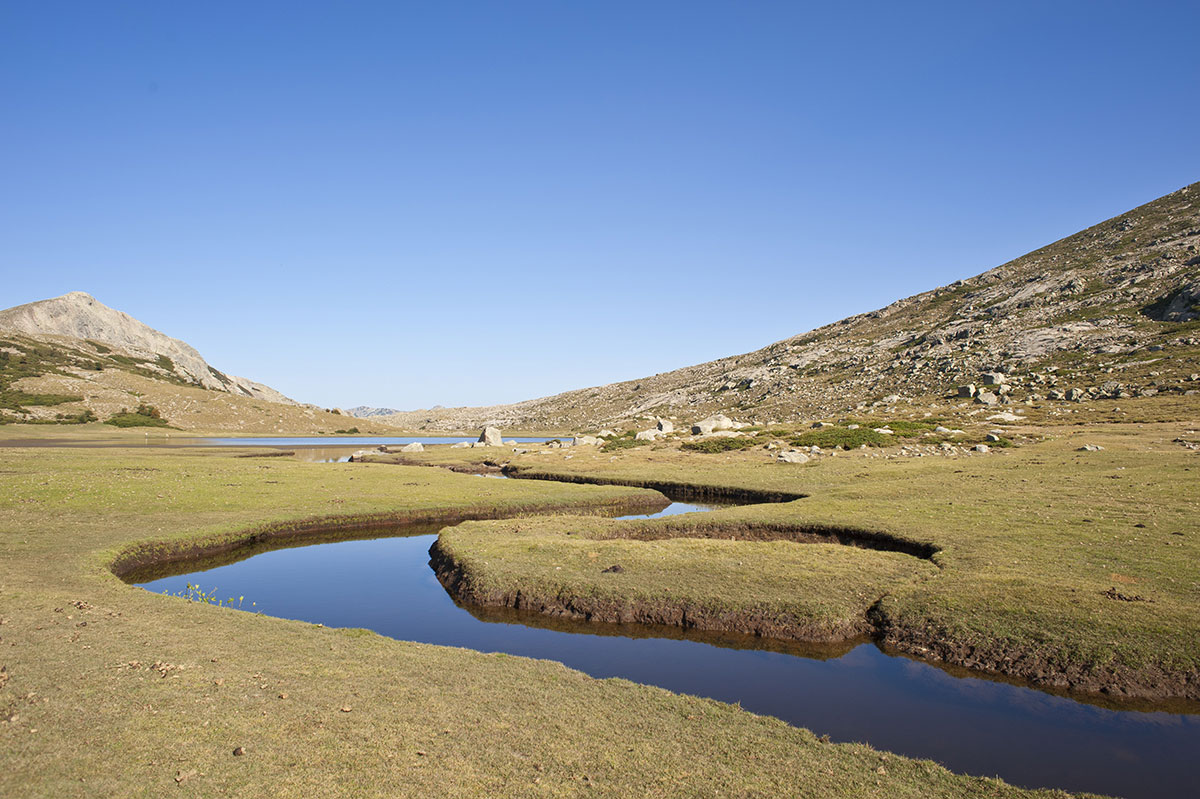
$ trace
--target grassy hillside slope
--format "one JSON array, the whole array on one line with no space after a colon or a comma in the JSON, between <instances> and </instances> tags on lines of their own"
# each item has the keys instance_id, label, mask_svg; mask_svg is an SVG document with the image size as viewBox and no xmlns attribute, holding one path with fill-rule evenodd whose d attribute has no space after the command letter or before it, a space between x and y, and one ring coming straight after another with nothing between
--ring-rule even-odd
<instances>
[{"instance_id":1,"label":"grassy hillside slope","mask_svg":"<svg viewBox=\"0 0 1200 799\"><path fill-rule=\"evenodd\" d=\"M73 424L108 420L126 410L134 411L140 404L155 407L166 425L179 430L244 434L316 434L356 428L365 433L394 431L387 424L373 420L364 421L309 405L285 404L233 392L205 388L176 374L168 359L131 355L96 342L57 336L30 336L0 330L0 424ZM15 427L8 429L13 438L21 435Z\"/></svg>"}]
</instances>

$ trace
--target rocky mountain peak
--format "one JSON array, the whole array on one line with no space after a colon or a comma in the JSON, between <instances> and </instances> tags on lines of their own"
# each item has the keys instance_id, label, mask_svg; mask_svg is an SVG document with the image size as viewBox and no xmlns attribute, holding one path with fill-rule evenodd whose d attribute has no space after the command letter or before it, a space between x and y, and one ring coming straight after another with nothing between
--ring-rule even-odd
<instances>
[{"instance_id":1,"label":"rocky mountain peak","mask_svg":"<svg viewBox=\"0 0 1200 799\"><path fill-rule=\"evenodd\" d=\"M210 366L194 348L145 324L126 313L105 305L86 292L72 291L61 296L17 306L0 312L0 330L8 330L31 336L60 336L97 343L120 350L132 356L151 359L163 373L204 388L290 404L294 402L273 389L251 381L227 375Z\"/></svg>"}]
</instances>

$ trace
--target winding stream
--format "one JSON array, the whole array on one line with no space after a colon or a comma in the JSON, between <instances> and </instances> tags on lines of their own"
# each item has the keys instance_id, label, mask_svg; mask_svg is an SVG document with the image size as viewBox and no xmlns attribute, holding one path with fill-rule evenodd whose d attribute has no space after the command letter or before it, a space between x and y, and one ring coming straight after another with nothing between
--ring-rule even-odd
<instances>
[{"instance_id":1,"label":"winding stream","mask_svg":"<svg viewBox=\"0 0 1200 799\"><path fill-rule=\"evenodd\" d=\"M191 584L222 598L244 596L243 609L337 627L365 627L392 638L555 660L596 677L617 677L741 705L752 712L772 715L838 741L864 741L879 749L936 760L955 771L1002 778L1013 784L1140 797L1172 797L1191 794L1195 786L1193 763L1200 750L1200 717L1194 704L1174 709L1128 710L1099 706L1005 682L965 676L905 657L889 655L870 642L816 646L642 625L591 625L510 610L468 609L455 605L427 564L439 525L398 527L385 537L275 549L203 570L137 582L149 591L180 594ZM708 510L705 506L675 502L655 516Z\"/></svg>"}]
</instances>

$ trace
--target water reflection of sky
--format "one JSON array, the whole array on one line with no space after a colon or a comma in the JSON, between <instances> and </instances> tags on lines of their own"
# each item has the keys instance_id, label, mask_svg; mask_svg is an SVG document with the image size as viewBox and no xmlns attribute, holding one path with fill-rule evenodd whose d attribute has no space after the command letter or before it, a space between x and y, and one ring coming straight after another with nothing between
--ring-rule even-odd
<instances>
[{"instance_id":1,"label":"water reflection of sky","mask_svg":"<svg viewBox=\"0 0 1200 799\"><path fill-rule=\"evenodd\" d=\"M597 677L618 677L743 705L747 710L773 715L841 741L865 741L877 748L938 760L954 770L981 775L999 775L1011 783L1143 797L1188 795L1192 788L1192 763L1200 748L1200 716L1110 710L1000 682L956 677L925 663L888 655L865 643L838 657L823 660L764 650L739 650L697 641L593 634L596 628L579 624L572 633L521 624L482 622L452 602L428 566L428 550L436 536L420 535L282 549L202 572L146 583L147 590L177 592L189 581L222 596L243 596L263 613L335 626L366 627L395 638L557 660ZM663 514L694 509L677 502Z\"/></svg>"}]
</instances>

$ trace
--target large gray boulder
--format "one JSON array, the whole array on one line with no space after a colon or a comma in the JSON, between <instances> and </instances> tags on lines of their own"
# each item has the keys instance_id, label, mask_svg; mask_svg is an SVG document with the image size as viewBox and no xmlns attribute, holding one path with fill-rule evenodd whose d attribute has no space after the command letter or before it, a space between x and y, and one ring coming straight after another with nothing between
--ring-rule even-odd
<instances>
[{"instance_id":1,"label":"large gray boulder","mask_svg":"<svg viewBox=\"0 0 1200 799\"><path fill-rule=\"evenodd\" d=\"M412 442L400 448L401 453L423 452L424 448L423 444L419 442Z\"/></svg>"},{"instance_id":2,"label":"large gray boulder","mask_svg":"<svg viewBox=\"0 0 1200 799\"><path fill-rule=\"evenodd\" d=\"M674 432L674 425L671 421L663 419L659 419L657 423L657 429L664 434L669 434Z\"/></svg>"},{"instance_id":3,"label":"large gray boulder","mask_svg":"<svg viewBox=\"0 0 1200 799\"><path fill-rule=\"evenodd\" d=\"M655 441L663 434L657 429L649 429L636 433L635 440L642 441Z\"/></svg>"},{"instance_id":4,"label":"large gray boulder","mask_svg":"<svg viewBox=\"0 0 1200 799\"><path fill-rule=\"evenodd\" d=\"M502 436L499 429L492 426L488 426L483 429L478 440L478 442L486 446L503 446Z\"/></svg>"},{"instance_id":5,"label":"large gray boulder","mask_svg":"<svg viewBox=\"0 0 1200 799\"><path fill-rule=\"evenodd\" d=\"M691 431L693 435L706 435L715 431L728 430L734 429L735 423L728 417L722 414L716 414L693 425Z\"/></svg>"},{"instance_id":6,"label":"large gray boulder","mask_svg":"<svg viewBox=\"0 0 1200 799\"><path fill-rule=\"evenodd\" d=\"M789 450L781 453L777 456L777 460L784 463L801 464L806 463L810 460L810 456L797 450Z\"/></svg>"}]
</instances>

